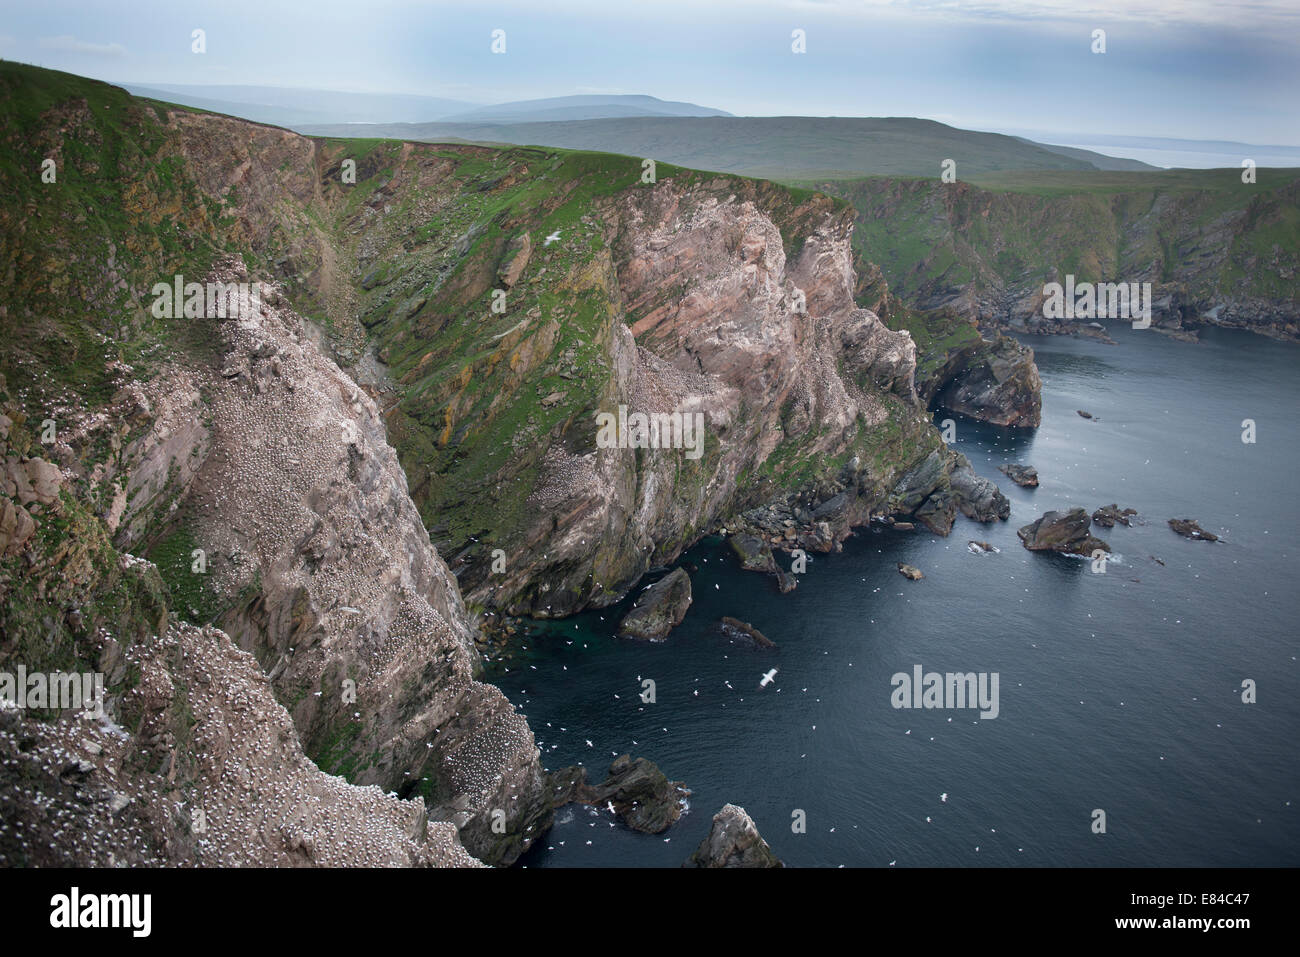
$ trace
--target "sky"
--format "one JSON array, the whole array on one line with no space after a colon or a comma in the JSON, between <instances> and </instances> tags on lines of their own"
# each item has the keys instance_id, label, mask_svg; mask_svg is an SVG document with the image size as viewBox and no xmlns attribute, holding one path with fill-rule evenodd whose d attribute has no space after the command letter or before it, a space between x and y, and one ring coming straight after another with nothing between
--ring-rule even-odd
<instances>
[{"instance_id":1,"label":"sky","mask_svg":"<svg viewBox=\"0 0 1300 957\"><path fill-rule=\"evenodd\" d=\"M242 84L383 93L412 93L486 103L583 93L641 93L714 107L740 115L919 116L970 129L1063 131L1081 143L1090 135L1158 136L1300 146L1300 0L981 0L536 0L526 3L446 3L412 0L270 0L81 2L0 0L0 56L118 83L159 84ZM493 30L505 30L505 54L491 53ZM192 30L206 33L206 53L192 53ZM804 30L807 53L792 53L794 30ZM1106 53L1092 52L1094 30L1105 30Z\"/></svg>"}]
</instances>

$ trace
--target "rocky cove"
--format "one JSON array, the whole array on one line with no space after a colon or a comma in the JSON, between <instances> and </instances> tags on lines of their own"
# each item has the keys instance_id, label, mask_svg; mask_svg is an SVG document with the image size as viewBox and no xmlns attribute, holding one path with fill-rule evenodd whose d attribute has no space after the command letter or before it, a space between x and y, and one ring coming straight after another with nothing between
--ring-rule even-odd
<instances>
[{"instance_id":1,"label":"rocky cove","mask_svg":"<svg viewBox=\"0 0 1300 957\"><path fill-rule=\"evenodd\" d=\"M1287 736L1300 726L1300 711L1290 699L1269 716L1242 702L1242 680L1270 668L1287 695L1295 683L1290 580L1292 505L1276 513L1286 444L1299 437L1278 396L1294 396L1297 354L1241 332L1209 333L1198 346L1115 328L1119 348L1081 339L1030 339L1042 369L1044 425L1030 434L960 418L955 445L982 475L997 475L1002 464L1033 462L1038 486L1004 485L1010 519L981 525L959 514L949 537L881 522L856 529L835 552L812 554L795 590L783 593L776 577L751 570L723 536L710 537L685 553L677 566L689 571L693 599L681 621L659 644L615 636L615 625L635 599L563 621L525 622L513 657L489 664L489 675L528 714L548 766L585 762L599 771L625 741L691 788L688 811L658 837L611 829L598 810L563 811L548 836L521 860L530 867L602 867L629 861L670 868L709 834L712 810L730 800L741 805L785 866L1104 866L1293 863L1297 836ZM961 710L895 710L890 677L920 664L928 670L1000 674L1000 709L995 721ZM1089 556L1030 551L1017 534L1048 512L1081 509L1111 550L1101 572ZM1279 444L1263 449L1241 443L1239 411L1261 408ZM738 614L775 642L763 651L718 629L721 617ZM1188 539L1165 520L1185 511L1230 545ZM1091 835L1086 822L1093 807L1108 809L1114 841ZM895 568L900 562L921 569L925 578L907 582ZM1236 395L1230 415L1205 396ZM778 547L773 560L787 575L794 562ZM654 680L655 702L637 696L645 678ZM1086 401L1099 425L1074 414ZM805 832L791 830L796 810L806 816ZM763 689L759 678L774 668L777 680Z\"/></svg>"}]
</instances>

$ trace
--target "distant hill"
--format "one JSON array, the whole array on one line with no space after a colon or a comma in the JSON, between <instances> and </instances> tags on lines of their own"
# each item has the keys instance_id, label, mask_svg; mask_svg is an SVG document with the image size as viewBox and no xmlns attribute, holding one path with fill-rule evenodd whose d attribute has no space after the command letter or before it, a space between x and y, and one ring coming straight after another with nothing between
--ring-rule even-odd
<instances>
[{"instance_id":1,"label":"distant hill","mask_svg":"<svg viewBox=\"0 0 1300 957\"><path fill-rule=\"evenodd\" d=\"M1028 144L1038 146L1061 155L1082 160L1091 164L1094 168L1104 171L1151 171L1159 168L1138 160L1110 156L1075 147L1046 144L1023 138L1015 137Z\"/></svg>"},{"instance_id":2,"label":"distant hill","mask_svg":"<svg viewBox=\"0 0 1300 957\"><path fill-rule=\"evenodd\" d=\"M304 125L299 132L334 137L375 136L424 141L463 141L545 146L620 153L636 157L647 157L693 168L736 173L767 179L841 179L872 175L939 177L943 160L954 159L958 178L1003 170L1098 170L1123 162L1081 150L1046 146L1008 135L962 130L929 120L907 118L756 117L711 116L619 118L560 122L380 124L376 126Z\"/></svg>"},{"instance_id":3,"label":"distant hill","mask_svg":"<svg viewBox=\"0 0 1300 957\"><path fill-rule=\"evenodd\" d=\"M135 95L299 130L306 125L337 124L381 124L446 122L480 124L505 124L614 118L694 116L730 116L727 112L681 101L668 101L646 95L577 95L484 105L460 100L414 95L353 93L322 90L233 85L140 84L128 83L121 85Z\"/></svg>"},{"instance_id":4,"label":"distant hill","mask_svg":"<svg viewBox=\"0 0 1300 957\"><path fill-rule=\"evenodd\" d=\"M505 103L478 108L456 115L441 118L444 122L509 124L554 121L577 121L593 119L663 116L732 116L725 111L700 106L692 103L662 100L652 96L638 95L576 95ZM430 121L437 117L424 117Z\"/></svg>"},{"instance_id":5,"label":"distant hill","mask_svg":"<svg viewBox=\"0 0 1300 957\"><path fill-rule=\"evenodd\" d=\"M479 106L467 101L414 95L353 93L322 90L233 85L155 85L124 83L122 87L135 95L270 124L294 128L304 124L395 122L419 122L463 113Z\"/></svg>"}]
</instances>

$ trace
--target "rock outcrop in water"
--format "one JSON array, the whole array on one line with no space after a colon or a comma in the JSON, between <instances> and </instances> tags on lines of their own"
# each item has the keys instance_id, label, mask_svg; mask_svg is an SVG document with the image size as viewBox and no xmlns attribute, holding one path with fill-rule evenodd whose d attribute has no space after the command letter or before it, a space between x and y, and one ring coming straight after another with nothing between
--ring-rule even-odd
<instances>
[{"instance_id":1,"label":"rock outcrop in water","mask_svg":"<svg viewBox=\"0 0 1300 957\"><path fill-rule=\"evenodd\" d=\"M940 535L950 534L958 510L976 521L985 523L1008 519L1011 505L994 483L977 475L964 455L949 449L940 449L932 452L905 475L891 493L887 504L891 514L899 518L913 518Z\"/></svg>"},{"instance_id":2,"label":"rock outcrop in water","mask_svg":"<svg viewBox=\"0 0 1300 957\"><path fill-rule=\"evenodd\" d=\"M739 559L743 570L763 572L773 575L782 594L792 591L798 586L794 575L781 568L775 560L771 546L756 534L738 533L728 537L728 544ZM751 517L756 521L758 531L767 531L772 534L772 542L790 545L799 543L800 536L793 519L784 519L779 526L774 522L764 522L765 515L758 514ZM828 533L826 539L834 541Z\"/></svg>"},{"instance_id":3,"label":"rock outcrop in water","mask_svg":"<svg viewBox=\"0 0 1300 957\"><path fill-rule=\"evenodd\" d=\"M763 649L775 648L777 644L749 623L730 616L723 616L720 621L719 626L723 635L733 640L740 640L755 647Z\"/></svg>"},{"instance_id":4,"label":"rock outcrop in water","mask_svg":"<svg viewBox=\"0 0 1300 957\"><path fill-rule=\"evenodd\" d=\"M1067 511L1049 511L1032 523L1019 529L1017 533L1025 548L1034 551L1052 551L1064 554L1091 556L1095 550L1110 552L1109 544L1090 534L1091 520L1084 508L1074 508Z\"/></svg>"},{"instance_id":5,"label":"rock outcrop in water","mask_svg":"<svg viewBox=\"0 0 1300 957\"><path fill-rule=\"evenodd\" d=\"M755 824L743 808L728 803L714 816L710 832L691 856L682 866L701 868L779 868L784 866L760 835Z\"/></svg>"},{"instance_id":6,"label":"rock outcrop in water","mask_svg":"<svg viewBox=\"0 0 1300 957\"><path fill-rule=\"evenodd\" d=\"M645 588L619 624L618 633L622 636L652 641L663 641L672 629L681 623L692 601L692 594L690 578L685 569L677 568L661 579Z\"/></svg>"},{"instance_id":7,"label":"rock outcrop in water","mask_svg":"<svg viewBox=\"0 0 1300 957\"><path fill-rule=\"evenodd\" d=\"M670 781L652 761L623 754L611 763L606 780L598 785L589 784L586 767L571 767L559 769L548 776L547 788L554 808L575 802L612 809L618 818L629 827L640 832L655 834L664 832L681 817L684 800L690 793L681 782Z\"/></svg>"},{"instance_id":8,"label":"rock outcrop in water","mask_svg":"<svg viewBox=\"0 0 1300 957\"><path fill-rule=\"evenodd\" d=\"M1033 488L1039 486L1039 479L1037 471L1034 467L1020 464L1004 464L998 468L1020 487Z\"/></svg>"},{"instance_id":9,"label":"rock outcrop in water","mask_svg":"<svg viewBox=\"0 0 1300 957\"><path fill-rule=\"evenodd\" d=\"M940 379L931 401L934 405L984 421L1003 426L1038 427L1041 423L1041 383L1032 350L1009 337L997 334L992 342L982 339L974 346L966 349L947 365L948 380Z\"/></svg>"},{"instance_id":10,"label":"rock outcrop in water","mask_svg":"<svg viewBox=\"0 0 1300 957\"><path fill-rule=\"evenodd\" d=\"M1172 530L1184 537L1193 540L1200 540L1213 542L1219 540L1218 536L1201 528L1194 519L1169 519L1168 523Z\"/></svg>"},{"instance_id":11,"label":"rock outcrop in water","mask_svg":"<svg viewBox=\"0 0 1300 957\"><path fill-rule=\"evenodd\" d=\"M1131 508L1122 508L1115 503L1099 508L1092 513L1092 522L1099 526L1109 528L1113 527L1118 523L1130 528L1137 523L1138 510Z\"/></svg>"}]
</instances>

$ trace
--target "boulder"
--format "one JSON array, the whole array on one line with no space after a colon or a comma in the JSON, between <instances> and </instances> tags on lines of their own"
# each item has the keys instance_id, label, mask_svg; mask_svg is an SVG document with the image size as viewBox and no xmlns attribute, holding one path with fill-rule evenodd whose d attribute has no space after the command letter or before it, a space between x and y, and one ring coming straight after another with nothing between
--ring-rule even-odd
<instances>
[{"instance_id":1,"label":"boulder","mask_svg":"<svg viewBox=\"0 0 1300 957\"><path fill-rule=\"evenodd\" d=\"M676 625L680 624L692 602L692 593L690 579L684 568L677 568L663 578L644 589L632 607L619 624L618 631L620 636L652 641L662 641Z\"/></svg>"},{"instance_id":2,"label":"boulder","mask_svg":"<svg viewBox=\"0 0 1300 957\"><path fill-rule=\"evenodd\" d=\"M714 816L710 833L682 866L704 868L779 868L784 866L758 832L755 824L743 808L728 803Z\"/></svg>"},{"instance_id":3,"label":"boulder","mask_svg":"<svg viewBox=\"0 0 1300 957\"><path fill-rule=\"evenodd\" d=\"M36 523L23 506L3 497L0 501L0 556L20 553L36 529Z\"/></svg>"},{"instance_id":4,"label":"boulder","mask_svg":"<svg viewBox=\"0 0 1300 957\"><path fill-rule=\"evenodd\" d=\"M897 566L899 573L910 580L915 581L923 579L924 577L923 573L914 566L900 562Z\"/></svg>"},{"instance_id":5,"label":"boulder","mask_svg":"<svg viewBox=\"0 0 1300 957\"><path fill-rule=\"evenodd\" d=\"M57 499L63 479L62 471L56 464L37 458L32 458L23 463L30 481L30 486L35 500L44 504L50 504Z\"/></svg>"},{"instance_id":6,"label":"boulder","mask_svg":"<svg viewBox=\"0 0 1300 957\"><path fill-rule=\"evenodd\" d=\"M1075 508L1068 511L1049 511L1032 523L1019 529L1017 533L1026 549L1034 551L1052 551L1060 553L1090 556L1095 550L1110 551L1109 545L1090 534L1091 520L1085 509Z\"/></svg>"}]
</instances>

